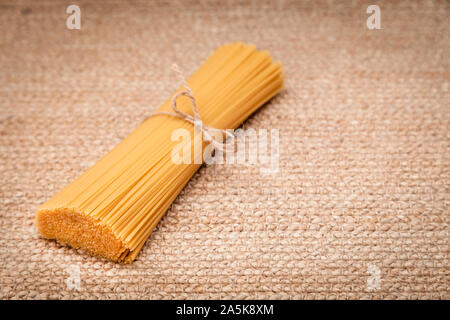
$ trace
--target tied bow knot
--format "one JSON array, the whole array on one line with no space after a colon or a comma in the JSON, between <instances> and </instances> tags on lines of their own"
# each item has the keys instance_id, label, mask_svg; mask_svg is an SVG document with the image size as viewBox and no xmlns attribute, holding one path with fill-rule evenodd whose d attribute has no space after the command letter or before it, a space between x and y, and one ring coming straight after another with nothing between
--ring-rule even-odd
<instances>
[{"instance_id":1,"label":"tied bow knot","mask_svg":"<svg viewBox=\"0 0 450 320\"><path fill-rule=\"evenodd\" d=\"M202 137L205 141L210 142L214 149L218 149L223 152L226 152L228 144L227 142L219 142L216 138L212 133L216 132L220 133L226 137L231 138L231 141L234 141L235 135L231 132L225 129L219 129L207 126L202 122L201 117L198 111L196 100L192 91L186 82L184 77L176 64L174 64L172 69L179 74L182 80L185 90L177 93L172 97L171 102L171 106L174 113L163 111L154 113L151 117L158 115L166 115L182 119L193 124L195 128L198 128L202 133ZM186 96L190 100L192 107L193 112L193 116L186 112L179 110L177 106L177 99L182 96Z\"/></svg>"}]
</instances>

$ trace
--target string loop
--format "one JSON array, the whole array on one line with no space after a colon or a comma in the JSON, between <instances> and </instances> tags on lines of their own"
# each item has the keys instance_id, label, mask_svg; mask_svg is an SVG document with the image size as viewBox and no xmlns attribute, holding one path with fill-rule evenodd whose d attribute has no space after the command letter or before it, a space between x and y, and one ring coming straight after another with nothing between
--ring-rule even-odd
<instances>
[{"instance_id":1,"label":"string loop","mask_svg":"<svg viewBox=\"0 0 450 320\"><path fill-rule=\"evenodd\" d=\"M193 92L187 83L182 73L175 63L172 68L180 77L184 86L185 90L177 93L172 97L171 102L171 106L174 113L163 111L154 113L150 117L161 115L166 115L182 119L193 124L193 125L201 130L204 140L210 142L214 149L220 149L223 153L227 151L228 142L219 142L211 132L218 132L225 136L225 138L231 138L231 141L234 141L235 135L231 132L225 129L221 129L210 127L204 124L198 111L196 100L194 96ZM193 116L188 113L182 111L178 109L177 104L177 99L182 96L188 97L191 103L193 112Z\"/></svg>"}]
</instances>

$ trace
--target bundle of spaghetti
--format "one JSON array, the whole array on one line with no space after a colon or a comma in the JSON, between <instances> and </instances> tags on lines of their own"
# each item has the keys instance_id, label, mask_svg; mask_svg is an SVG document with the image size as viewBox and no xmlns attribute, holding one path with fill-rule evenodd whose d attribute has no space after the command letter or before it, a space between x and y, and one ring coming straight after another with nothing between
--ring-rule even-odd
<instances>
[{"instance_id":1,"label":"bundle of spaghetti","mask_svg":"<svg viewBox=\"0 0 450 320\"><path fill-rule=\"evenodd\" d=\"M195 162L176 164L172 158L172 150L180 142L171 140L173 130L182 128L191 133L192 141L194 137L194 125L182 119L160 114L148 118L104 157L75 180L38 208L36 223L41 234L48 238L76 248L80 248L91 254L119 262L129 263L134 260L153 230L187 182L201 165ZM273 62L268 52L258 50L252 45L245 45L241 43L233 43L218 48L209 58L186 82L193 92L201 120L210 127L220 129L235 129L256 110L281 90L283 85L283 77L280 64ZM177 101L178 110L192 114L192 105L188 98L180 97ZM169 100L158 109L159 112L173 112ZM208 146L207 142L202 144L202 149Z\"/></svg>"}]
</instances>

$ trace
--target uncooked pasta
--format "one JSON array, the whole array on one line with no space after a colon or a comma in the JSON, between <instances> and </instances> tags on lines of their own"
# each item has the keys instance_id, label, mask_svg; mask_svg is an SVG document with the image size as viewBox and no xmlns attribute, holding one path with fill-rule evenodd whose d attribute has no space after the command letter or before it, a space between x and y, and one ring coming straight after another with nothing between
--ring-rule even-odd
<instances>
[{"instance_id":1,"label":"uncooked pasta","mask_svg":"<svg viewBox=\"0 0 450 320\"><path fill-rule=\"evenodd\" d=\"M133 261L151 233L177 196L201 164L197 163L175 163L172 158L173 149L180 142L172 140L172 133L179 128L187 130L194 138L194 125L182 119L164 114L155 114L144 121L128 136L98 162L46 202L39 207L36 219L39 231L46 237L74 247L83 249L91 254L120 262L128 263ZM282 71L279 63L274 63L267 52L258 50L252 45L245 45L241 43L234 43L218 48L200 68L187 80L187 84L192 91L203 123L212 128L223 129L235 129L256 110L281 90L283 85ZM192 115L192 102L186 97L180 97L176 100L179 110ZM158 112L173 112L170 99L159 108ZM205 142L201 146L205 149L209 142ZM178 92L187 88L181 87Z\"/></svg>"}]
</instances>

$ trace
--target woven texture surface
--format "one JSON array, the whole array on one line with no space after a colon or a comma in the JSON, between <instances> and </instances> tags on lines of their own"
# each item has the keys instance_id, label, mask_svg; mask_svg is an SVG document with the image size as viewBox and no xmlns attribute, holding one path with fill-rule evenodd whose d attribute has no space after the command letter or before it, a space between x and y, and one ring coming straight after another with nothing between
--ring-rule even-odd
<instances>
[{"instance_id":1,"label":"woven texture surface","mask_svg":"<svg viewBox=\"0 0 450 320\"><path fill-rule=\"evenodd\" d=\"M135 2L75 2L81 6L81 30L66 29L68 1L4 1L0 4L0 232L0 297L5 299L70 298L137 298L156 299L191 298L320 299L400 298L409 299L450 298L449 235L450 156L449 152L450 102L450 2L380 2L382 30L367 30L367 3L354 1L316 2L219 1ZM33 223L36 207L96 162L174 92L180 82L169 66L176 62L185 73L192 73L219 45L238 40L266 49L285 66L286 90L246 121L244 128L276 128L280 130L280 168L277 175L261 175L258 166L219 165L201 168L173 204L133 264L124 266L101 260L44 239L38 233ZM80 271L80 288L68 285L74 269Z\"/></svg>"}]
</instances>

